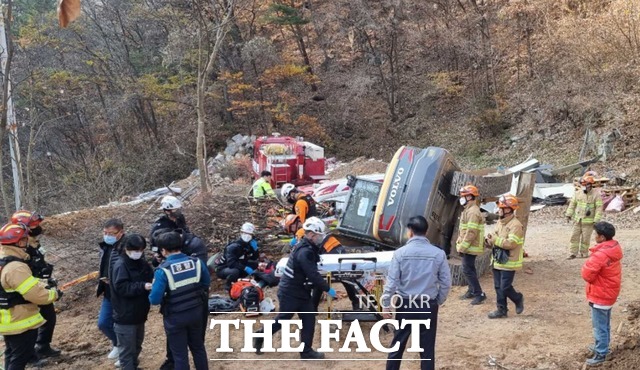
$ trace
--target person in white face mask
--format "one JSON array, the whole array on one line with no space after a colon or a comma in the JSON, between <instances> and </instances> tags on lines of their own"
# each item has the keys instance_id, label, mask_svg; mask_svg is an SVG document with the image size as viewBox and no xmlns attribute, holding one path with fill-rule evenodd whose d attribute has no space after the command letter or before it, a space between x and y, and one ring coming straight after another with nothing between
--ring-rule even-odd
<instances>
[{"instance_id":1,"label":"person in white face mask","mask_svg":"<svg viewBox=\"0 0 640 370\"><path fill-rule=\"evenodd\" d=\"M255 226L248 222L243 224L240 230L240 238L225 247L223 253L218 262L215 269L217 278L226 279L225 288L228 292L231 288L231 285L239 279L253 274L259 265L259 247L257 242L254 238L255 230Z\"/></svg>"},{"instance_id":2,"label":"person in white face mask","mask_svg":"<svg viewBox=\"0 0 640 370\"><path fill-rule=\"evenodd\" d=\"M468 284L468 289L466 293L461 296L461 299L471 299L471 305L476 305L480 304L486 300L486 296L481 287L477 274L475 264L477 256L484 254L484 226L485 222L477 202L477 198L479 198L479 192L476 186L469 184L460 189L460 203L463 208L460 218L458 238L456 242L456 247L461 256L463 273Z\"/></svg>"},{"instance_id":3,"label":"person in white face mask","mask_svg":"<svg viewBox=\"0 0 640 370\"><path fill-rule=\"evenodd\" d=\"M148 296L151 289L151 282L153 278L153 272L151 267L144 257L144 252L146 245L145 238L138 234L129 234L124 241L124 252L119 255L112 269L110 277L111 300L113 308L114 329L116 334L119 357L117 364L124 370L133 370L138 368L140 354L144 337L144 328L150 308L150 304Z\"/></svg>"}]
</instances>

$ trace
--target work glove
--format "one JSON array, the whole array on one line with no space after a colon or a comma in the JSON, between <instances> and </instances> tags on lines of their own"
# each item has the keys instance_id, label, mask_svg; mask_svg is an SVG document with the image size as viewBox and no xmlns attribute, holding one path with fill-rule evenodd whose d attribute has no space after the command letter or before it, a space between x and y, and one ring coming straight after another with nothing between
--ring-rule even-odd
<instances>
[{"instance_id":1,"label":"work glove","mask_svg":"<svg viewBox=\"0 0 640 370\"><path fill-rule=\"evenodd\" d=\"M327 294L333 298L336 298L336 291L332 288L330 288L327 292Z\"/></svg>"},{"instance_id":2,"label":"work glove","mask_svg":"<svg viewBox=\"0 0 640 370\"><path fill-rule=\"evenodd\" d=\"M55 300L57 301L61 299L63 295L63 291L60 291L62 290L56 288L56 290L58 298Z\"/></svg>"},{"instance_id":3,"label":"work glove","mask_svg":"<svg viewBox=\"0 0 640 370\"><path fill-rule=\"evenodd\" d=\"M251 239L250 245L254 251L257 251L258 249L258 245L256 240L254 238L252 241Z\"/></svg>"},{"instance_id":4,"label":"work glove","mask_svg":"<svg viewBox=\"0 0 640 370\"><path fill-rule=\"evenodd\" d=\"M252 275L254 273L254 269L250 268L252 267L246 266L244 269L244 270L248 275Z\"/></svg>"}]
</instances>

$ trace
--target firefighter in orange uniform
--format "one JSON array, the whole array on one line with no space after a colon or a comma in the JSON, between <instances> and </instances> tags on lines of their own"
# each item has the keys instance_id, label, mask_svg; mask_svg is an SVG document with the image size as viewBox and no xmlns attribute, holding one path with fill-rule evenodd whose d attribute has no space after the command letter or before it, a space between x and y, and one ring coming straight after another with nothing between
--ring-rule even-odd
<instances>
[{"instance_id":1,"label":"firefighter in orange uniform","mask_svg":"<svg viewBox=\"0 0 640 370\"><path fill-rule=\"evenodd\" d=\"M5 346L5 369L18 370L24 369L29 361L36 355L35 346L38 334L38 328L44 324L45 320L40 313L38 305L47 305L52 303L60 297L62 293L55 289L46 289L33 274L27 263L29 255L26 251L28 245L29 229L23 224L6 224L0 230L0 243L2 247L0 251L0 335L4 336Z\"/></svg>"}]
</instances>

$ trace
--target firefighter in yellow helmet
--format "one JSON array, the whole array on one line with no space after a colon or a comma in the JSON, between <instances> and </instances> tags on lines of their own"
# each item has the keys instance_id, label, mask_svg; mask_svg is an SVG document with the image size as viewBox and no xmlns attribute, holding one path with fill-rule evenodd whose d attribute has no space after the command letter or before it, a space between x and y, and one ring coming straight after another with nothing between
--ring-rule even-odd
<instances>
[{"instance_id":1,"label":"firefighter in yellow helmet","mask_svg":"<svg viewBox=\"0 0 640 370\"><path fill-rule=\"evenodd\" d=\"M459 201L463 208L464 208L460 217L459 232L455 247L462 258L462 269L468 285L468 291L460 298L465 299L472 299L471 305L476 305L480 304L486 300L486 296L482 290L477 274L475 266L476 257L484 252L483 246L484 238L484 220L477 202L479 195L478 188L470 184L461 188Z\"/></svg>"},{"instance_id":2,"label":"firefighter in yellow helmet","mask_svg":"<svg viewBox=\"0 0 640 370\"><path fill-rule=\"evenodd\" d=\"M497 310L488 314L489 319L508 317L507 299L513 301L516 307L516 313L521 314L524 309L524 299L523 294L516 291L512 284L517 270L522 269L523 259L524 229L522 224L515 216L515 210L519 208L517 198L510 194L499 197L498 206L499 220L494 231L485 237L485 247L492 248L492 260L494 283L497 299Z\"/></svg>"},{"instance_id":3,"label":"firefighter in yellow helmet","mask_svg":"<svg viewBox=\"0 0 640 370\"><path fill-rule=\"evenodd\" d=\"M574 196L570 203L565 215L568 221L574 223L573 231L570 240L570 254L568 259L573 259L578 255L585 258L588 257L588 250L593 229L594 224L601 220L603 213L603 202L599 190L593 187L595 183L594 173L591 171L581 178L580 182L581 188L575 192Z\"/></svg>"},{"instance_id":4,"label":"firefighter in yellow helmet","mask_svg":"<svg viewBox=\"0 0 640 370\"><path fill-rule=\"evenodd\" d=\"M62 293L55 289L46 289L33 274L27 263L29 256L26 250L28 245L29 229L23 224L6 224L0 230L0 299L0 335L4 336L5 346L5 369L24 369L28 362L36 356L35 347L38 334L38 328L44 324L45 320L40 313L38 306L50 304L58 299Z\"/></svg>"}]
</instances>

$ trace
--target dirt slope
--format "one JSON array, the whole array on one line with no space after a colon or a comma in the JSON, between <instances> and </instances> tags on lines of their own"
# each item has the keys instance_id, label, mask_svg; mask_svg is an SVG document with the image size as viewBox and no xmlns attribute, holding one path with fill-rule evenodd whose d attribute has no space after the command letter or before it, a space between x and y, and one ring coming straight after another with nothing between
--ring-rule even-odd
<instances>
[{"instance_id":1,"label":"dirt slope","mask_svg":"<svg viewBox=\"0 0 640 370\"><path fill-rule=\"evenodd\" d=\"M526 295L525 313L517 317L514 313L506 320L492 321L485 316L493 307L494 294L490 275L483 276L481 282L489 297L487 304L473 307L457 299L464 289L456 286L442 309L438 328L437 361L439 369L477 369L490 368L487 357L491 355L507 369L579 369L584 359L584 348L592 341L589 309L585 301L579 270L584 260L565 261L567 242L571 227L534 215L526 238L526 248L531 257L525 261L533 274L519 273L514 285ZM97 330L96 323L100 300L94 297L93 283L86 283L71 290L57 306L61 309L53 344L63 349L64 355L47 369L113 369L113 362L105 358L110 346L105 337ZM47 240L52 254L68 256L58 260L58 271L64 276L79 275L97 266L95 243L98 239L99 223L83 216L80 221L58 222L57 226L67 226L67 232L50 233ZM625 250L623 290L618 304L614 307L612 325L614 332L621 322L627 322L627 309L630 303L640 300L640 281L636 267L640 259L640 232L635 229L619 230L618 237ZM154 309L148 320L141 361L143 369L157 369L163 360L164 348L164 336L161 317ZM324 368L347 369L364 366L374 369L383 368L383 361L356 362L351 359L382 358L380 354L346 354L335 352L326 357L344 360L309 364L296 361L289 363L295 369L320 369ZM218 354L214 352L219 340L214 330L207 338L208 357L219 359L296 359L295 354L266 354L261 357L246 353ZM211 363L211 369L241 369L248 365L243 361L217 361ZM264 369L280 369L283 363L274 361L263 361L258 365ZM629 369L633 356L623 362L612 362L610 369ZM134 222L135 217L126 215L134 230L145 228L143 222ZM232 347L240 348L242 336L232 336ZM417 362L406 361L403 368L418 369ZM116 214L133 214L128 210L119 210ZM391 341L391 335L382 337L383 343ZM267 293L275 298L275 289ZM624 360L624 354L620 354L618 361ZM614 341L618 341L618 334L613 334ZM219 284L215 284L213 289L219 291ZM72 264L77 257L80 263ZM407 354L407 358L418 358Z\"/></svg>"}]
</instances>

